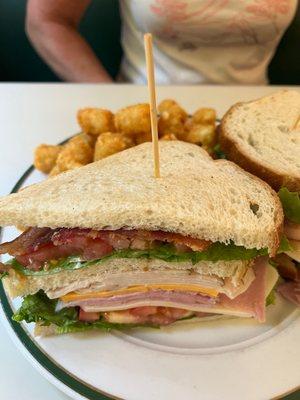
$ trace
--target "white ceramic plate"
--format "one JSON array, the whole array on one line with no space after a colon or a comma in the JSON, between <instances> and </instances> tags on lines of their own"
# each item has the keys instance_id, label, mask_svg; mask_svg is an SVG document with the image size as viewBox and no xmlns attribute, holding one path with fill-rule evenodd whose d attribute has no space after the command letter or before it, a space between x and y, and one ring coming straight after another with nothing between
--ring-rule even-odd
<instances>
[{"instance_id":1,"label":"white ceramic plate","mask_svg":"<svg viewBox=\"0 0 300 400\"><path fill-rule=\"evenodd\" d=\"M268 307L266 324L257 324L254 320L232 318L213 320L205 322L184 324L159 330L145 329L111 333L93 332L45 338L33 338L32 325L15 323L11 319L12 314L20 304L20 300L10 300L0 284L0 293L2 308L2 318L11 336L18 347L34 366L50 381L74 399L104 399L108 397L134 400L183 399L227 400L236 399L250 400L257 399L269 399L281 396L299 388L300 378L300 311L278 297L275 306ZM40 181L44 177L32 168L19 181L15 189ZM3 241L10 240L18 234L14 229L6 228L3 232Z\"/></svg>"}]
</instances>

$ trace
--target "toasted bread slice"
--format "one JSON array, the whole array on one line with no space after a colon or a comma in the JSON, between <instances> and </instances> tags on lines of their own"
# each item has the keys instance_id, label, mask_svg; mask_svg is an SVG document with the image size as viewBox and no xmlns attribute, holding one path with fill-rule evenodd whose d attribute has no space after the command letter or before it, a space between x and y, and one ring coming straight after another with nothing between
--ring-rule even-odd
<instances>
[{"instance_id":1,"label":"toasted bread slice","mask_svg":"<svg viewBox=\"0 0 300 400\"><path fill-rule=\"evenodd\" d=\"M300 191L300 92L288 90L283 90L254 101L239 103L231 107L222 120L220 128L220 141L221 147L229 159L233 161L246 170L256 175L267 182L276 190L283 186L292 191Z\"/></svg>"},{"instance_id":2,"label":"toasted bread slice","mask_svg":"<svg viewBox=\"0 0 300 400\"><path fill-rule=\"evenodd\" d=\"M58 228L58 227L104 229L116 229L120 228L170 231L214 242L219 241L225 243L232 241L247 248L268 248L270 253L274 254L278 246L283 220L283 211L276 193L265 183L258 178L244 171L235 164L225 160L214 160L202 149L198 146L178 141L160 143L161 178L153 178L153 166L152 143L145 143L84 167L63 173L38 184L32 185L18 193L0 199L0 225L19 225Z\"/></svg>"},{"instance_id":3,"label":"toasted bread slice","mask_svg":"<svg viewBox=\"0 0 300 400\"><path fill-rule=\"evenodd\" d=\"M208 322L213 320L217 320L231 318L235 318L229 314L221 315L223 314L210 314L208 313L206 317L202 316L203 317L195 317L191 319L185 319L174 322L170 325L160 327L161 330L167 330L177 326L189 324L194 323L204 322ZM34 336L46 337L51 336L63 334L64 333L59 332L57 326L53 324L47 326L43 326L42 322L35 323L34 332ZM101 334L101 330L98 329L97 332ZM148 329L152 329L149 326ZM103 334L106 331L102 331Z\"/></svg>"}]
</instances>

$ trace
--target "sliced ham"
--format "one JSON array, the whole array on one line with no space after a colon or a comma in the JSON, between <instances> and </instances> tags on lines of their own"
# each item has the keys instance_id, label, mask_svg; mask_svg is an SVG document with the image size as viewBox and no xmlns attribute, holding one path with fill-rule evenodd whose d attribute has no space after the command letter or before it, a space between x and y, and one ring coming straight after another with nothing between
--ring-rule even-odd
<instances>
[{"instance_id":1,"label":"sliced ham","mask_svg":"<svg viewBox=\"0 0 300 400\"><path fill-rule=\"evenodd\" d=\"M297 241L295 240L290 239L289 241L292 248L292 250L285 253L295 261L299 263L300 263L300 242L298 239Z\"/></svg>"},{"instance_id":2,"label":"sliced ham","mask_svg":"<svg viewBox=\"0 0 300 400\"><path fill-rule=\"evenodd\" d=\"M219 305L227 309L233 310L242 311L251 315L260 322L265 322L265 310L266 288L266 274L268 262L266 258L262 257L257 259L254 265L255 279L246 291L233 299L229 299L226 295L222 294L220 296L220 301Z\"/></svg>"},{"instance_id":3,"label":"sliced ham","mask_svg":"<svg viewBox=\"0 0 300 400\"><path fill-rule=\"evenodd\" d=\"M164 242L173 243L179 251L189 251L194 250L201 251L210 246L211 242L183 236L179 234L158 231L150 232L142 230L129 230L121 229L113 231L111 230L104 230L96 231L88 229L73 228L75 229L61 228L53 230L49 228L30 228L12 242L4 243L0 245L0 254L8 253L16 258L22 265L35 270L39 269L45 262L73 255L79 256L84 260L90 260L100 258L116 250L131 248L143 250L153 247L156 242Z\"/></svg>"},{"instance_id":4,"label":"sliced ham","mask_svg":"<svg viewBox=\"0 0 300 400\"><path fill-rule=\"evenodd\" d=\"M297 224L287 220L285 222L284 228L284 232L288 239L296 240L300 241L300 224Z\"/></svg>"},{"instance_id":5,"label":"sliced ham","mask_svg":"<svg viewBox=\"0 0 300 400\"><path fill-rule=\"evenodd\" d=\"M295 281L287 281L282 283L278 286L277 291L287 300L296 305L300 307L300 272L298 269L298 275Z\"/></svg>"},{"instance_id":6,"label":"sliced ham","mask_svg":"<svg viewBox=\"0 0 300 400\"><path fill-rule=\"evenodd\" d=\"M176 291L154 290L150 290L146 292L139 292L128 294L84 300L80 300L64 303L64 307L78 306L88 312L94 311L101 312L99 311L117 310L134 308L139 306L158 305L168 304L168 306L178 307L178 305L182 308L197 308L198 304L209 306L215 304L216 299L211 297L205 296L195 292L182 292Z\"/></svg>"},{"instance_id":7,"label":"sliced ham","mask_svg":"<svg viewBox=\"0 0 300 400\"><path fill-rule=\"evenodd\" d=\"M274 260L277 265L277 271L279 272L280 276L286 279L289 279L294 280L297 278L298 268L297 269L296 264L287 254L281 253L283 254L278 254L274 259Z\"/></svg>"}]
</instances>

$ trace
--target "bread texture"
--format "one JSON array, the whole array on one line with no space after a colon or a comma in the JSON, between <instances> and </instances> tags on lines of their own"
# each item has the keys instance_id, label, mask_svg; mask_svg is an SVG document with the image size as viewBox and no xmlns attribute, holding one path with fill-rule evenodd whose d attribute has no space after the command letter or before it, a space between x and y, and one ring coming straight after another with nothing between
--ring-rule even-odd
<instances>
[{"instance_id":1,"label":"bread texture","mask_svg":"<svg viewBox=\"0 0 300 400\"><path fill-rule=\"evenodd\" d=\"M169 263L162 260L134 259L129 259L111 259L95 265L77 270L64 271L54 274L50 274L46 276L23 276L13 270L10 271L10 275L3 279L6 290L12 298L33 294L41 290L47 293L48 297L52 298L56 298L75 290L89 288L96 283L99 284L105 280L107 280L107 276L118 275L123 272L139 272L148 271L160 273L164 271L172 271L184 270L192 271L199 274L209 276L216 276L222 279L231 278L233 282L237 283L252 262L239 260L235 261L220 261L216 262L202 261L193 265L191 262L177 262Z\"/></svg>"},{"instance_id":2,"label":"bread texture","mask_svg":"<svg viewBox=\"0 0 300 400\"><path fill-rule=\"evenodd\" d=\"M47 326L42 326L44 325L40 322L36 323L35 322L34 331L34 336L40 336L44 337L56 335L60 334L57 331L57 326L53 324L51 324Z\"/></svg>"},{"instance_id":3,"label":"bread texture","mask_svg":"<svg viewBox=\"0 0 300 400\"><path fill-rule=\"evenodd\" d=\"M222 120L220 127L220 144L227 157L246 170L254 174L269 183L275 190L279 190L282 186L286 187L291 191L300 191L300 91L283 90L270 95L253 101L237 104L231 107Z\"/></svg>"},{"instance_id":4,"label":"bread texture","mask_svg":"<svg viewBox=\"0 0 300 400\"><path fill-rule=\"evenodd\" d=\"M172 329L182 325L199 323L212 321L231 318L234 318L234 316L228 315L215 314L215 315L211 314L206 317L195 317L191 319L180 320L176 321L170 325L160 327L160 331L168 331ZM48 326L43 326L41 322L35 323L34 331L34 335L44 337L58 335L63 334L57 331L57 325L51 324ZM98 330L99 334L101 333L101 330ZM152 328L147 328L150 329Z\"/></svg>"},{"instance_id":5,"label":"bread texture","mask_svg":"<svg viewBox=\"0 0 300 400\"><path fill-rule=\"evenodd\" d=\"M277 195L268 185L256 177L244 171L234 163L224 160L214 160L202 149L195 145L178 141L160 142L161 178L154 178L153 171L152 143L145 143L81 168L63 173L40 183L32 185L19 192L0 199L0 226L15 225L57 228L58 227L104 229L117 229L121 228L171 231L214 242L219 241L225 243L232 241L247 248L268 248L272 256L278 247L283 220L283 212Z\"/></svg>"}]
</instances>

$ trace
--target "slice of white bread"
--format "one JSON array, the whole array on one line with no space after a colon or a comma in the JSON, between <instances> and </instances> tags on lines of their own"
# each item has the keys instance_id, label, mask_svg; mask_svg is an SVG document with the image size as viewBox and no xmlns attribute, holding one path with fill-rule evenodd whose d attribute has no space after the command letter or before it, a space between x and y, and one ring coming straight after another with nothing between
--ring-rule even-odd
<instances>
[{"instance_id":1,"label":"slice of white bread","mask_svg":"<svg viewBox=\"0 0 300 400\"><path fill-rule=\"evenodd\" d=\"M158 273L182 270L194 271L199 274L208 276L213 275L222 279L231 278L234 284L236 284L251 264L251 262L242 260L232 261L221 261L215 262L203 261L193 265L191 262L177 262L169 263L162 260L134 259L120 259L116 258L107 260L95 265L77 270L64 271L54 274L50 274L46 276L22 276L13 270L10 271L10 276L4 278L3 281L9 296L13 298L35 293L41 290L47 293L48 297L53 298L59 297L73 291L80 289L88 288L95 283L99 284L104 281L108 281L109 277L116 274L119 278L122 272L136 272L150 271Z\"/></svg>"},{"instance_id":2,"label":"slice of white bread","mask_svg":"<svg viewBox=\"0 0 300 400\"><path fill-rule=\"evenodd\" d=\"M152 143L145 143L84 167L63 173L38 184L33 185L19 192L0 199L0 226L15 225L46 227L77 227L99 229L116 229L124 227L131 229L161 230L179 233L197 238L228 243L232 240L237 245L241 245L247 248L268 248L273 256L279 244L283 220L283 211L276 193L265 183L258 178L244 171L235 164L225 160L214 160L202 149L195 145L178 141L160 142L161 179L153 178L153 166Z\"/></svg>"},{"instance_id":3,"label":"slice of white bread","mask_svg":"<svg viewBox=\"0 0 300 400\"><path fill-rule=\"evenodd\" d=\"M192 324L198 323L231 318L235 318L231 315L213 314L209 314L205 317L195 317L191 319L187 319L179 320L175 322L170 325L165 326L161 326L160 329L165 331L170 330L179 326L194 323ZM34 332L34 336L39 336L44 337L58 335L62 334L57 331L57 326L53 324L47 326L43 326L42 322L35 323ZM101 332L105 334L105 331L98 330L94 329L100 334ZM148 327L146 328L152 330L154 328ZM127 329L132 329L131 327Z\"/></svg>"},{"instance_id":4,"label":"slice of white bread","mask_svg":"<svg viewBox=\"0 0 300 400\"><path fill-rule=\"evenodd\" d=\"M222 120L220 127L220 141L221 147L229 159L235 162L246 170L258 176L267 182L277 191L282 185L293 191L300 191L300 91L283 90L254 101L239 103L231 107Z\"/></svg>"}]
</instances>

